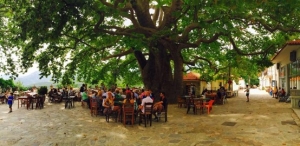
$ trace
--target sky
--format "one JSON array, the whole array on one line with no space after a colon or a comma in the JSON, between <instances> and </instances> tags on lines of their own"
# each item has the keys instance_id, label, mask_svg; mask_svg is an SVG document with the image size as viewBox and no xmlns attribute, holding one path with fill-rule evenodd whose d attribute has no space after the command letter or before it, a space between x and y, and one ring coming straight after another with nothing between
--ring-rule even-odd
<instances>
[{"instance_id":1,"label":"sky","mask_svg":"<svg viewBox=\"0 0 300 146\"><path fill-rule=\"evenodd\" d=\"M22 74L20 73L18 77L21 77L26 76L36 71L38 71L38 65L36 64L34 65L32 66L34 67L29 68L26 73ZM9 75L5 75L4 73L0 73L0 78L7 79L9 79Z\"/></svg>"}]
</instances>

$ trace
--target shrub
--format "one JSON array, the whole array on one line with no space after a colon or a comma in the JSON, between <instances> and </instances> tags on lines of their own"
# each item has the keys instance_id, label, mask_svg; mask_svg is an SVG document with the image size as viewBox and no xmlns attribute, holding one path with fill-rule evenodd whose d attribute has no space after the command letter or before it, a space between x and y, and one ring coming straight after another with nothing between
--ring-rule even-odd
<instances>
[{"instance_id":1,"label":"shrub","mask_svg":"<svg viewBox=\"0 0 300 146\"><path fill-rule=\"evenodd\" d=\"M47 86L41 86L38 91L39 96L40 95L44 95L47 94L48 90Z\"/></svg>"}]
</instances>

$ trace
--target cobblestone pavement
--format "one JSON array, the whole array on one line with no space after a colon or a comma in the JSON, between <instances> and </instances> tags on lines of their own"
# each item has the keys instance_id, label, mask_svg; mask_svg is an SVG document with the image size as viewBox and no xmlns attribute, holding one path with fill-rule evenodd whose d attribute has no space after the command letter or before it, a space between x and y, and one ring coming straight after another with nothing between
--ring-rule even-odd
<instances>
[{"instance_id":1,"label":"cobblestone pavement","mask_svg":"<svg viewBox=\"0 0 300 146\"><path fill-rule=\"evenodd\" d=\"M153 122L152 127L135 124L134 126L125 126L121 123L117 123L113 121L107 123L104 116L92 117L87 109L81 107L79 101L74 109L64 109L64 104L58 104L46 103L45 108L41 109L28 110L23 107L18 109L16 102L13 106L13 112L8 114L8 106L4 104L0 105L0 123L1 127L0 138L0 146L99 146L162 146L166 145L175 146L200 146L204 145L209 146L274 146L282 145L289 146L295 146L300 145L299 126L299 118L288 103L282 103L268 95L265 91L261 91L257 89L250 89L250 103L246 102L245 94L241 90L237 97L228 98L228 102L224 105L214 105L210 114L186 114L186 108L178 108L177 105L169 105L168 122Z\"/></svg>"}]
</instances>

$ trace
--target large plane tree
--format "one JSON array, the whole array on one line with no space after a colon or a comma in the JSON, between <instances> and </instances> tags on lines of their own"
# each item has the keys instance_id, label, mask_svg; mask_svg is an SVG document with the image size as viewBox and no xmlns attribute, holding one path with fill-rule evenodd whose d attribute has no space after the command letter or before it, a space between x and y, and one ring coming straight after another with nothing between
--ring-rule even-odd
<instances>
[{"instance_id":1,"label":"large plane tree","mask_svg":"<svg viewBox=\"0 0 300 146\"><path fill-rule=\"evenodd\" d=\"M214 74L230 65L236 67L244 64L260 67L270 65L269 57L288 39L288 35L299 32L299 4L296 0L284 1L275 1L258 0L254 1L234 0L109 0L14 0L8 1L1 0L5 10L9 10L1 30L6 30L1 32L2 38L7 44L1 44L6 57L10 58L2 68L13 73L23 72L37 62L42 76L52 75L55 81L61 80L66 84L76 78L89 83L96 83L100 80L108 80L115 81L120 78L129 84L134 83L138 79L142 80L145 87L155 92L165 91L170 101L175 101L176 97L182 94L182 80L184 72L190 68L198 68L203 74L207 73ZM7 54L16 54L11 56Z\"/></svg>"}]
</instances>

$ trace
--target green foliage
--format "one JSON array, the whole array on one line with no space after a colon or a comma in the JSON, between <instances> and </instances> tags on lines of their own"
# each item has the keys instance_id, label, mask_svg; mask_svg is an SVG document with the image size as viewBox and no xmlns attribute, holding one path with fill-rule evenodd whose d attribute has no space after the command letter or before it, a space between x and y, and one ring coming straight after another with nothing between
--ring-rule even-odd
<instances>
[{"instance_id":1,"label":"green foliage","mask_svg":"<svg viewBox=\"0 0 300 146\"><path fill-rule=\"evenodd\" d=\"M41 86L40 88L39 86L38 93L40 95L44 95L48 93L48 89L47 86Z\"/></svg>"},{"instance_id":2,"label":"green foliage","mask_svg":"<svg viewBox=\"0 0 300 146\"><path fill-rule=\"evenodd\" d=\"M255 79L250 79L250 84L253 85L259 85L259 79L257 78L253 78Z\"/></svg>"},{"instance_id":3,"label":"green foliage","mask_svg":"<svg viewBox=\"0 0 300 146\"><path fill-rule=\"evenodd\" d=\"M18 91L24 91L28 89L21 83L23 82L18 81L13 83L16 85L14 86L16 87Z\"/></svg>"},{"instance_id":4,"label":"green foliage","mask_svg":"<svg viewBox=\"0 0 300 146\"><path fill-rule=\"evenodd\" d=\"M4 80L6 79L0 78L0 87L5 90L8 90L10 88L14 89L16 86L14 84L12 79Z\"/></svg>"},{"instance_id":5,"label":"green foliage","mask_svg":"<svg viewBox=\"0 0 300 146\"><path fill-rule=\"evenodd\" d=\"M26 88L25 86L25 91L31 91L32 90L34 86L27 86Z\"/></svg>"},{"instance_id":6,"label":"green foliage","mask_svg":"<svg viewBox=\"0 0 300 146\"><path fill-rule=\"evenodd\" d=\"M146 77L147 72L160 79L166 79L169 84L176 80L175 73L183 71L180 67L184 66L184 73L188 70L196 70L202 74L202 78L209 81L219 78L221 74L232 74L233 78L244 77L254 78L259 71L271 65L270 58L291 36L295 37L300 30L299 8L300 4L297 0L285 1L231 1L225 0L205 1L193 0L179 1L163 0L139 1L106 1L80 0L72 1L50 0L37 0L33 1L0 1L0 17L4 21L0 21L0 55L5 56L1 61L0 67L2 71L16 77L18 72L24 72L36 62L41 72L41 77L53 75L53 81L62 85L74 85L76 80L91 84L96 84L103 82L108 85L117 84L138 85L148 83L163 82ZM149 14L148 7L163 10L160 15ZM161 68L154 68L159 65L163 65L169 61L174 62L171 69L166 65ZM167 58L163 63L159 58ZM161 83L158 87L162 88L165 83ZM141 52L139 57L135 52ZM165 77L166 74L173 78Z\"/></svg>"}]
</instances>

